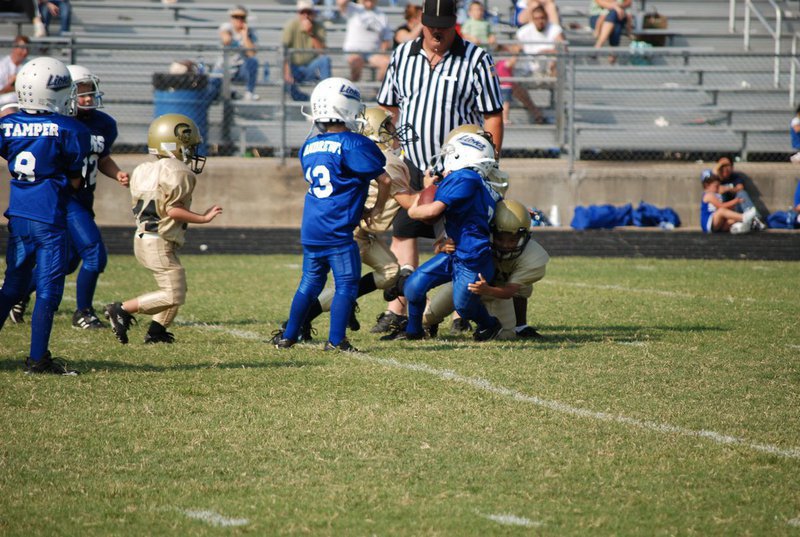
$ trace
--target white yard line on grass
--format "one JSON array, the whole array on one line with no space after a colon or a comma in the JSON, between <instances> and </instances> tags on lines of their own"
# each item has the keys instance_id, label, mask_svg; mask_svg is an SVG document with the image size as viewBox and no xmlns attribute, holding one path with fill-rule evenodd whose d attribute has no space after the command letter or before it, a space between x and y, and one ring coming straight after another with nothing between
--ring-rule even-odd
<instances>
[{"instance_id":1,"label":"white yard line on grass","mask_svg":"<svg viewBox=\"0 0 800 537\"><path fill-rule=\"evenodd\" d=\"M511 514L488 514L478 513L480 516L503 525L530 527L542 527L544 524L540 522L531 520L523 517L519 517Z\"/></svg>"},{"instance_id":2,"label":"white yard line on grass","mask_svg":"<svg viewBox=\"0 0 800 537\"><path fill-rule=\"evenodd\" d=\"M380 358L371 356L365 353L353 353L348 355L362 361L367 361L394 368L424 373L445 380L464 384L480 390L511 398L517 401L530 404L565 414L607 422L613 422L663 434L675 434L683 436L704 438L718 444L737 445L751 450L787 458L800 459L800 448L781 448L774 445L751 442L745 439L723 434L708 430L695 430L669 424L649 421L576 407L557 401L551 401L500 386L493 385L490 381L477 377L467 377L450 370L435 369L427 365L402 362L392 358ZM252 332L227 328L223 325L214 325L185 321L180 324L202 329L223 332L242 339L263 339L262 335Z\"/></svg>"},{"instance_id":3,"label":"white yard line on grass","mask_svg":"<svg viewBox=\"0 0 800 537\"><path fill-rule=\"evenodd\" d=\"M751 450L788 458L800 459L800 448L782 448L769 444L754 443L744 439L707 430L696 430L668 424L649 421L576 407L557 401L551 401L500 386L496 386L486 379L463 376L453 371L436 369L424 364L405 363L391 358L378 358L362 353L355 354L351 357L364 361L368 361L394 368L424 373L445 380L464 384L483 391L511 398L517 401L530 404L565 414L607 422L617 423L664 434L675 434L683 436L704 438L719 444L737 445Z\"/></svg>"},{"instance_id":4,"label":"white yard line on grass","mask_svg":"<svg viewBox=\"0 0 800 537\"><path fill-rule=\"evenodd\" d=\"M250 521L245 518L229 518L210 510L185 510L179 509L184 515L190 518L204 522L216 527L235 527L248 525Z\"/></svg>"},{"instance_id":5,"label":"white yard line on grass","mask_svg":"<svg viewBox=\"0 0 800 537\"><path fill-rule=\"evenodd\" d=\"M788 525L794 527L800 527L800 517L799 517L788 520L787 523Z\"/></svg>"}]
</instances>

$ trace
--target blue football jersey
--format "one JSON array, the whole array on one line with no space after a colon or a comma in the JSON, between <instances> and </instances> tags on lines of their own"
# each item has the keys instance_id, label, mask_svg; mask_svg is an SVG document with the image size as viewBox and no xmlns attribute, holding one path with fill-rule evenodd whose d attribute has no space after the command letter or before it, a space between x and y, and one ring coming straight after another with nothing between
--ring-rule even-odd
<instances>
[{"instance_id":1,"label":"blue football jersey","mask_svg":"<svg viewBox=\"0 0 800 537\"><path fill-rule=\"evenodd\" d=\"M106 113L96 110L91 110L85 115L81 114L76 118L90 130L91 136L91 148L83 174L84 181L81 188L74 194L77 200L88 209L92 210L98 170L99 160L110 154L111 148L117 137L118 133L116 121Z\"/></svg>"},{"instance_id":2,"label":"blue football jersey","mask_svg":"<svg viewBox=\"0 0 800 537\"><path fill-rule=\"evenodd\" d=\"M346 244L353 240L352 234L362 215L370 181L383 173L385 157L376 144L362 135L348 131L346 132L321 134L307 140L300 150L300 157L305 179L310 184L305 200L301 232L301 241L303 245L332 246Z\"/></svg>"},{"instance_id":3,"label":"blue football jersey","mask_svg":"<svg viewBox=\"0 0 800 537\"><path fill-rule=\"evenodd\" d=\"M80 175L90 149L90 131L74 118L53 113L33 114L21 111L0 119L0 156L6 159L11 176L9 207L5 213L6 217L15 216L66 227L66 207L70 189L67 177Z\"/></svg>"},{"instance_id":4,"label":"blue football jersey","mask_svg":"<svg viewBox=\"0 0 800 537\"><path fill-rule=\"evenodd\" d=\"M500 197L482 178L478 173L470 169L462 169L451 173L444 178L436 192L434 200L443 202L447 207L444 213L446 233L456 244L455 256L469 266L469 260L477 260L487 255L491 255L490 234L490 224L496 204Z\"/></svg>"}]
</instances>

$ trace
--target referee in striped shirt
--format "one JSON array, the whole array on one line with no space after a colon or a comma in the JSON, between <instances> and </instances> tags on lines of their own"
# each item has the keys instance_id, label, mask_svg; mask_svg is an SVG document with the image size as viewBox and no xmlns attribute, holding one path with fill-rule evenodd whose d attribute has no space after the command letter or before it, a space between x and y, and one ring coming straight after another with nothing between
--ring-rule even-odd
<instances>
[{"instance_id":1,"label":"referee in striped shirt","mask_svg":"<svg viewBox=\"0 0 800 537\"><path fill-rule=\"evenodd\" d=\"M418 135L417 139L404 141L402 148L410 172L412 188L422 191L425 171L429 169L447 134L456 127L465 124L479 124L492 135L498 156L503 142L502 99L498 79L491 56L482 48L462 39L456 32L456 0L424 0L422 22L423 28L420 36L397 47L392 54L387 72L377 98L378 104L392 113L397 125L411 124ZM402 208L394 220L392 249L401 265L419 266L419 258L416 237L434 238L433 227L410 218ZM395 302L389 305L389 310L396 315L402 314L402 305Z\"/></svg>"}]
</instances>

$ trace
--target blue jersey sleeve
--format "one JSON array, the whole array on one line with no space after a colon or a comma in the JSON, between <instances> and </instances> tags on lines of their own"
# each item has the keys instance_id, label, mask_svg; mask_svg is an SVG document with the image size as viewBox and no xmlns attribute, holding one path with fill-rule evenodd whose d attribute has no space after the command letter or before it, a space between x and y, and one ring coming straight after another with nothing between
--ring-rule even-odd
<instances>
[{"instance_id":1,"label":"blue jersey sleeve","mask_svg":"<svg viewBox=\"0 0 800 537\"><path fill-rule=\"evenodd\" d=\"M449 175L440 185L435 194L434 200L442 202L449 207L457 204L462 201L465 201L473 197L478 184L474 179L481 181L480 176L470 170L459 170ZM471 178L470 174L475 176L475 178Z\"/></svg>"},{"instance_id":2,"label":"blue jersey sleeve","mask_svg":"<svg viewBox=\"0 0 800 537\"><path fill-rule=\"evenodd\" d=\"M364 136L359 134L355 134L352 136L348 137L349 145L348 150L343 152L343 165L355 175L363 179L371 180L381 175L386 162L386 158L376 144Z\"/></svg>"}]
</instances>

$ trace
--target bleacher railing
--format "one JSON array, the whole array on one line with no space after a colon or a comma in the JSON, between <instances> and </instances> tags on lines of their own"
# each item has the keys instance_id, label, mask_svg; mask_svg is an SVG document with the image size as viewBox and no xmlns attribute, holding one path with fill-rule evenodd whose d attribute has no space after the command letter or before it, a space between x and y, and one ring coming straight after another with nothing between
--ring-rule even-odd
<instances>
[{"instance_id":1,"label":"bleacher railing","mask_svg":"<svg viewBox=\"0 0 800 537\"><path fill-rule=\"evenodd\" d=\"M717 54L695 48L663 47L637 49L576 47L544 57L541 63L555 62L557 69L552 73L516 74L512 80L522 85L541 112L539 123L514 98L504 138L503 155L569 159L570 163L580 160L703 160L723 154L751 160L785 161L789 154L788 122L796 102L799 32L793 42L792 57L750 53ZM105 97L105 111L116 119L120 130L114 152L146 152L147 128L157 110L164 109L153 83L153 73L168 71L173 61L188 60L204 64L212 94L197 99L195 115L207 121L206 138L210 155L276 156L285 159L294 155L310 131L310 125L301 112L302 101L295 101L284 91L283 61L294 50L266 46L258 49L259 71L258 100L245 100L243 83L231 78L234 52L215 45L111 40L92 43L52 38L37 43L31 57L45 53L89 67L100 78ZM374 105L381 82L367 69L359 85L367 105ZM334 76L350 77L345 53L332 47L324 52L332 58ZM790 59L791 72L782 74L783 89L775 89L771 62ZM263 64L269 64L270 80L263 82ZM314 86L311 82L301 88L309 95Z\"/></svg>"}]
</instances>

